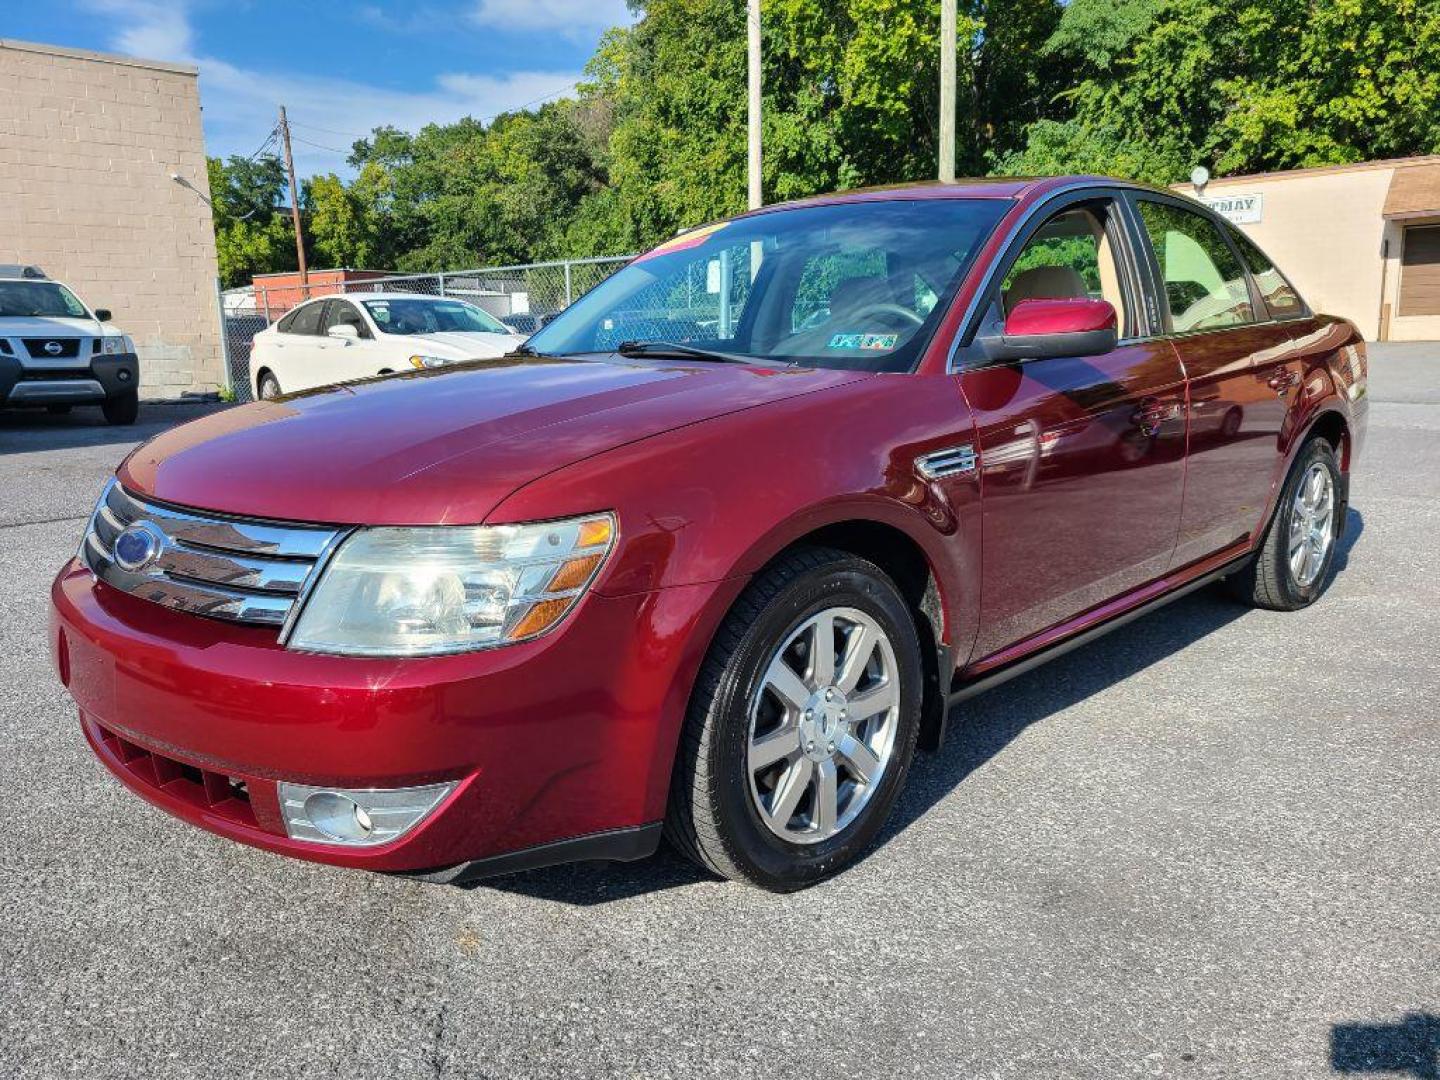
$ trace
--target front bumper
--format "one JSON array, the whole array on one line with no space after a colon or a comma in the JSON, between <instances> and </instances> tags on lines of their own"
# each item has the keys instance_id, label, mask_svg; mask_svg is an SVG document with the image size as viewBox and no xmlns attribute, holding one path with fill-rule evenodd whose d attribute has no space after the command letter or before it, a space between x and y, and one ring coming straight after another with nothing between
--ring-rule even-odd
<instances>
[{"instance_id":1,"label":"front bumper","mask_svg":"<svg viewBox=\"0 0 1440 1080\"><path fill-rule=\"evenodd\" d=\"M0 406L31 406L57 404L97 404L123 393L139 390L139 364L135 353L94 356L87 365L66 367L26 365L13 356L0 356Z\"/></svg>"},{"instance_id":2,"label":"front bumper","mask_svg":"<svg viewBox=\"0 0 1440 1080\"><path fill-rule=\"evenodd\" d=\"M203 828L261 848L316 861L383 871L429 871L494 858L497 870L537 864L533 849L551 853L539 862L634 851L637 834L652 843L664 811L673 756L686 697L714 624L742 583L732 581L609 598L590 594L556 632L526 644L453 656L380 660L296 653L275 644L274 632L171 611L113 589L72 560L52 586L51 642L60 676L78 704L85 734L101 760L128 786L166 811ZM342 788L389 788L458 780L450 796L412 831L383 846L356 848L294 840L286 835L276 795L277 780Z\"/></svg>"}]
</instances>

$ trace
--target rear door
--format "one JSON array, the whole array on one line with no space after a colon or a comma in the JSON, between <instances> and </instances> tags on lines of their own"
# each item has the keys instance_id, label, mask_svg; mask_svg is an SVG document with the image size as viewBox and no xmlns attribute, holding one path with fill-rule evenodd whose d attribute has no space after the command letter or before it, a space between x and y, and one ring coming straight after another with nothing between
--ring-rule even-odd
<instances>
[{"instance_id":1,"label":"rear door","mask_svg":"<svg viewBox=\"0 0 1440 1080\"><path fill-rule=\"evenodd\" d=\"M1133 257L1133 244L1118 193L1087 194L1050 204L1011 246L982 305L982 326L996 326L1019 299L1088 296L1109 300L1119 314L1122 339L1110 353L990 364L974 347L960 351L960 388L976 420L982 491L983 562L980 625L971 662L975 674L1004 663L1045 639L1029 640L1048 631L1064 634L1066 621L1161 576L1171 562L1180 515L1184 466L1184 378L1172 344L1155 334L1143 297L1144 280Z\"/></svg>"},{"instance_id":2,"label":"rear door","mask_svg":"<svg viewBox=\"0 0 1440 1080\"><path fill-rule=\"evenodd\" d=\"M325 304L322 299L303 304L279 322L275 336L273 369L283 391L288 392L322 385L324 380L318 376L319 354L316 344Z\"/></svg>"},{"instance_id":3,"label":"rear door","mask_svg":"<svg viewBox=\"0 0 1440 1080\"><path fill-rule=\"evenodd\" d=\"M1172 567L1181 567L1249 539L1261 523L1283 461L1282 440L1287 417L1298 396L1301 381L1299 355L1287 323L1273 318L1230 239L1228 227L1192 205L1157 194L1135 194L1134 202L1166 332L1181 358L1188 380L1189 443L1184 502Z\"/></svg>"}]
</instances>

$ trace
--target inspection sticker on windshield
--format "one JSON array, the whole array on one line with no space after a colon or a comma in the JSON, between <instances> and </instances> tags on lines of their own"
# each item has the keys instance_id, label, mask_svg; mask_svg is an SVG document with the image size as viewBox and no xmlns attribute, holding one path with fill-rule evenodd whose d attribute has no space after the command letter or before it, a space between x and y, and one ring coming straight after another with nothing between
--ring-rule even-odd
<instances>
[{"instance_id":1,"label":"inspection sticker on windshield","mask_svg":"<svg viewBox=\"0 0 1440 1080\"><path fill-rule=\"evenodd\" d=\"M838 349L883 350L894 348L899 335L894 333L887 334L835 333L828 341L827 348Z\"/></svg>"}]
</instances>

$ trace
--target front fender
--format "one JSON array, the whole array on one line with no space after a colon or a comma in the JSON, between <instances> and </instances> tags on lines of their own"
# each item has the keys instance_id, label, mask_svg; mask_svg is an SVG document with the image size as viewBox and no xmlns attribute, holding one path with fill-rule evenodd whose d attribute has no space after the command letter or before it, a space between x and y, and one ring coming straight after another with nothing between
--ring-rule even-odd
<instances>
[{"instance_id":1,"label":"front fender","mask_svg":"<svg viewBox=\"0 0 1440 1080\"><path fill-rule=\"evenodd\" d=\"M874 523L902 533L922 550L939 588L946 640L962 655L973 637L978 608L980 527L978 482L973 476L926 482L914 469L916 457L973 436L968 410L949 376L875 375L848 384L734 413L621 446L533 482L506 499L487 520L494 523L564 517L582 508L613 508L620 524L619 548L594 588L609 596L748 576L788 546L821 529L848 522Z\"/></svg>"}]
</instances>

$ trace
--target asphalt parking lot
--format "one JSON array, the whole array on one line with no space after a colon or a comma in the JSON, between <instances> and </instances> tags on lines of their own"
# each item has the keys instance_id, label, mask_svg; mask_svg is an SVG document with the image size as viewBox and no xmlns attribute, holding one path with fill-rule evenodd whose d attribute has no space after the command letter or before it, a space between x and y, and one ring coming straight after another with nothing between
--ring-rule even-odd
<instances>
[{"instance_id":1,"label":"asphalt parking lot","mask_svg":"<svg viewBox=\"0 0 1440 1080\"><path fill-rule=\"evenodd\" d=\"M1440 1048L1440 383L1440 345L1373 348L1371 438L1354 477L1349 531L1339 576L1320 604L1294 615L1247 611L1210 592L1194 595L964 706L942 754L920 758L885 841L856 869L810 892L783 898L703 878L670 853L633 865L589 865L532 872L465 891L287 861L188 828L126 793L90 755L48 661L45 626L48 581L71 551L101 482L137 437L199 412L200 405L147 406L139 429L107 429L94 418L0 414L0 739L0 1075L464 1077L1436 1077Z\"/></svg>"}]
</instances>

